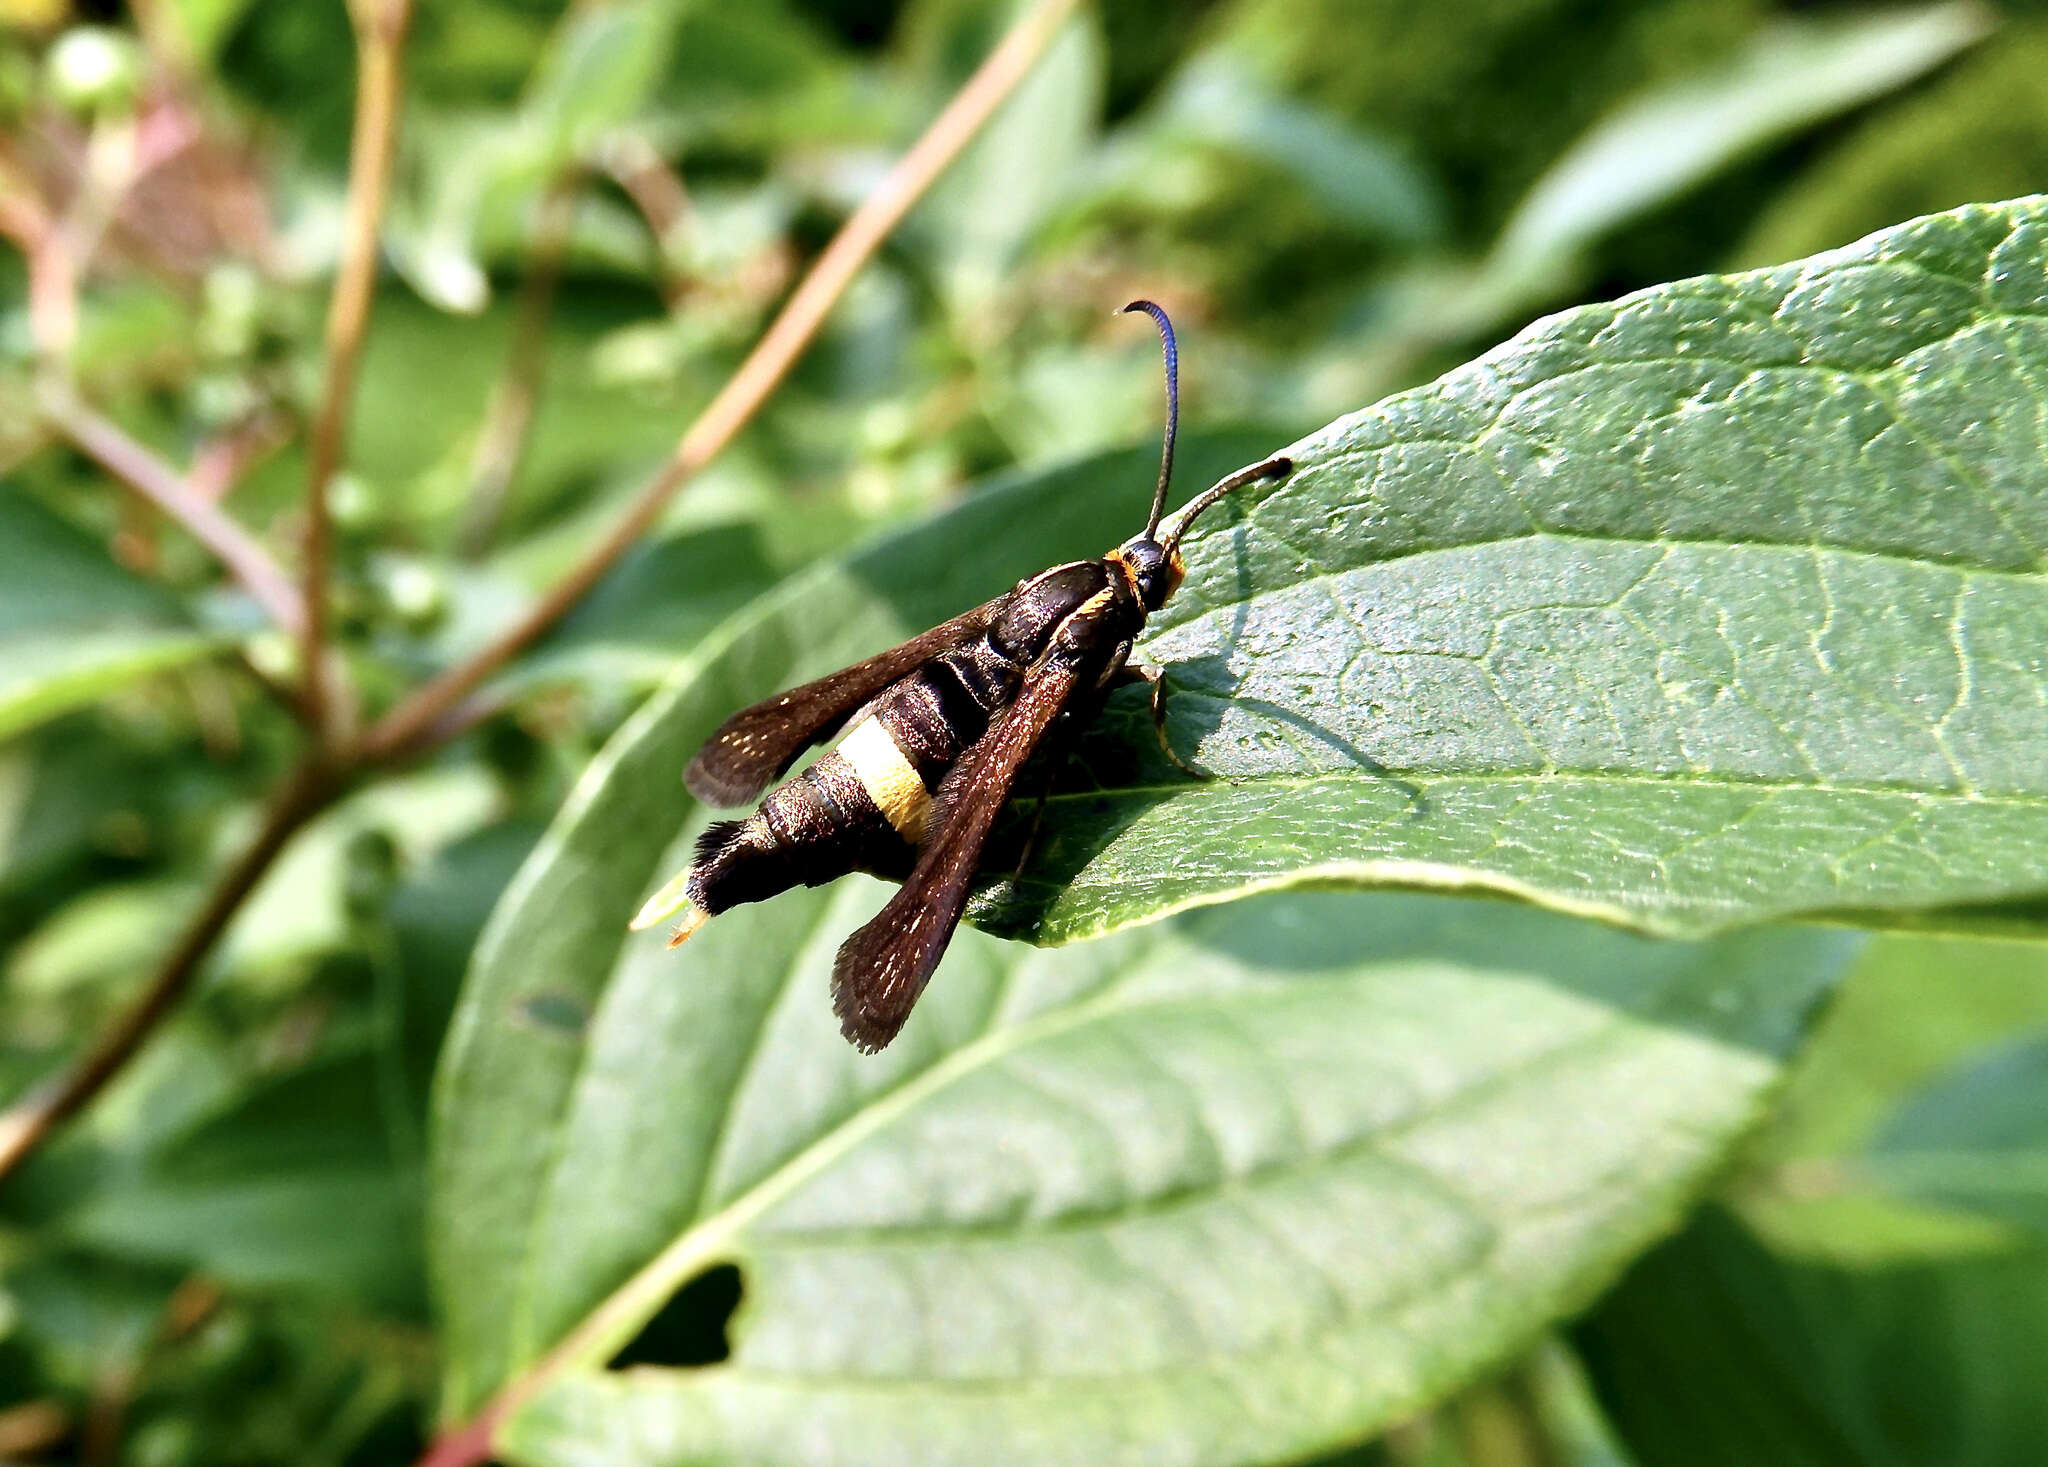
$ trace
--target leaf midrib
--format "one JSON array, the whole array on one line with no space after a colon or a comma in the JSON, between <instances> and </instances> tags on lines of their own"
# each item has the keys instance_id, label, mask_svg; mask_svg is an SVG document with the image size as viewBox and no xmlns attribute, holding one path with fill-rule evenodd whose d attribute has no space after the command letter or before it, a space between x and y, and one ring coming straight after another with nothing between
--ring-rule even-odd
<instances>
[{"instance_id":1,"label":"leaf midrib","mask_svg":"<svg viewBox=\"0 0 2048 1467\"><path fill-rule=\"evenodd\" d=\"M633 1276L594 1307L545 1357L514 1382L523 1397L563 1370L592 1367L622 1346L686 1280L709 1264L753 1222L875 1134L956 1081L1029 1045L1112 1016L1158 1006L1189 1006L1225 997L1138 989L1127 979L1112 989L1069 1006L980 1037L906 1079L789 1156L771 1172L684 1231ZM1632 1012L1550 1049L1531 1055L1438 1103L1427 1112L1373 1136L1373 1141L1436 1117L1448 1105L1468 1103L1522 1078L1526 1071L1607 1043L1649 1016ZM1286 982L1253 980L1226 995L1239 998L1251 988L1286 989Z\"/></svg>"},{"instance_id":2,"label":"leaf midrib","mask_svg":"<svg viewBox=\"0 0 2048 1467\"><path fill-rule=\"evenodd\" d=\"M1031 1044L1114 1015L1157 1006L1184 1006L1213 996L1138 989L1128 979L1102 994L978 1038L911 1076L788 1157L772 1171L685 1230L633 1276L594 1307L520 1380L529 1391L560 1370L590 1366L615 1351L689 1278L712 1261L745 1228L864 1141L958 1079ZM1285 989L1283 982L1254 980L1230 991L1234 997L1256 987ZM1552 1052L1545 1051L1522 1062L1534 1063ZM1610 1028L1617 1033L1627 1024L1617 1019ZM1588 1042L1594 1035L1577 1036L1573 1043ZM1503 1083L1513 1072L1500 1072Z\"/></svg>"},{"instance_id":3,"label":"leaf midrib","mask_svg":"<svg viewBox=\"0 0 2048 1467\"><path fill-rule=\"evenodd\" d=\"M1894 565L1915 572L2016 582L2048 595L2048 566L2022 569L1910 554L1897 550L1809 541L1741 540L1699 536L1627 535L1561 530L1539 526L1534 529L1400 549L1386 555L1342 565L1312 564L1295 578L1272 584L1248 596L1201 601L1202 584L1191 580L1184 605L1190 614L1175 619L1172 606L1152 622L1146 642L1208 619L1327 582L1432 558L1462 555L1473 551L1542 542L1649 551L1682 549L1731 554L1777 555ZM1242 534L1253 537L1261 533L1256 517L1263 504L1249 507L1245 519L1190 542L1184 547L1188 560L1201 565L1204 545ZM1559 603L1584 606L1591 611L1614 603Z\"/></svg>"},{"instance_id":4,"label":"leaf midrib","mask_svg":"<svg viewBox=\"0 0 2048 1467\"><path fill-rule=\"evenodd\" d=\"M692 1275L715 1258L737 1233L880 1129L960 1077L1026 1043L1082 1025L1104 1015L1162 1000L1156 996L1130 993L1128 985L1123 985L1048 1015L979 1037L873 1097L870 1103L789 1156L778 1167L685 1230L622 1285L595 1306L552 1350L513 1384L530 1391L561 1370L591 1365L616 1350Z\"/></svg>"},{"instance_id":5,"label":"leaf midrib","mask_svg":"<svg viewBox=\"0 0 2048 1467\"><path fill-rule=\"evenodd\" d=\"M1757 791L1768 798L1794 792L1956 804L2048 809L2048 795L1921 787L1818 782L1716 774L1635 772L1603 770L1460 771L1455 769L1385 766L1374 770L1352 767L1312 773L1127 785L1094 789L1055 791L1047 796L1047 805L1127 800L1165 803L1158 796L1224 798L1241 789L1299 789L1327 783L1387 784L1399 778L1429 788L1465 784L1564 786L1591 784L1649 788L1695 786ZM1184 692L1171 696L1192 697L1207 695Z\"/></svg>"},{"instance_id":6,"label":"leaf midrib","mask_svg":"<svg viewBox=\"0 0 2048 1467\"><path fill-rule=\"evenodd\" d=\"M1380 1124L1363 1134L1198 1186L1180 1187L1116 1207L1072 1211L1042 1222L943 1223L818 1230L778 1230L756 1236L763 1251L889 1250L899 1246L923 1246L936 1242L977 1243L1034 1243L1163 1217L1216 1200L1239 1201L1245 1195L1318 1168L1370 1155L1421 1183L1434 1195L1478 1222L1491 1224L1484 1210L1450 1185L1445 1178L1382 1148L1422 1127L1488 1101L1507 1089L1608 1047L1631 1028L1632 1013L1523 1056L1463 1086L1425 1101L1410 1113ZM1174 1007L1201 1007L1205 999L1184 995ZM1258 985L1262 992L1290 988L1290 982ZM1236 998L1251 990L1250 986L1228 995Z\"/></svg>"},{"instance_id":7,"label":"leaf midrib","mask_svg":"<svg viewBox=\"0 0 2048 1467\"><path fill-rule=\"evenodd\" d=\"M1124 1392L1132 1381L1168 1381L1184 1377L1223 1380L1236 1389L1234 1376L1217 1374L1217 1366L1241 1363L1244 1352L1216 1348L1205 1341L1199 1354L1148 1368L1058 1375L994 1375L951 1377L932 1375L865 1376L841 1372L791 1373L726 1362L709 1371L682 1371L675 1367L638 1366L601 1375L600 1380L632 1375L734 1378L803 1395L828 1389L835 1394L1014 1396L1043 1390ZM1555 1065L1571 1063L1614 1042L1654 1016L1631 1011L1520 1060L1433 1104L1427 1111L1326 1152L1234 1179L1195 1195L1175 1194L1162 1212L1241 1188L1271 1173L1367 1150L1462 1107L1476 1104ZM1290 1338L1268 1341L1258 1348L1266 1354L1299 1355L1317 1353L1363 1318L1384 1315L1390 1329L1399 1332L1403 1313L1448 1279L1484 1270L1499 1242L1499 1233L1483 1210L1444 1186L1442 1178L1401 1157L1385 1157L1390 1163L1415 1173L1487 1228L1487 1247L1435 1276L1416 1280L1398 1292L1355 1308L1343 1301L1330 1317ZM1582 1191L1546 1204L1542 1213L1578 1207L1611 1179L1602 1179ZM776 1235L760 1240L768 1251L782 1247L786 1236L805 1240L818 1236L837 1242L837 1235ZM1585 1288L1585 1279L1567 1279L1563 1291L1571 1295ZM920 1235L957 1236L963 1229L914 1230ZM1076 1226L1100 1226L1104 1218L1093 1218ZM1668 1215L1675 1209L1668 1200L1658 1205ZM1143 1002L1102 1008L1144 1007ZM812 1145L834 1140L830 1132ZM756 1187L775 1182L773 1174ZM1744 1104L1754 1112L1754 1096ZM1042 1230L1056 1235L1068 1228Z\"/></svg>"}]
</instances>

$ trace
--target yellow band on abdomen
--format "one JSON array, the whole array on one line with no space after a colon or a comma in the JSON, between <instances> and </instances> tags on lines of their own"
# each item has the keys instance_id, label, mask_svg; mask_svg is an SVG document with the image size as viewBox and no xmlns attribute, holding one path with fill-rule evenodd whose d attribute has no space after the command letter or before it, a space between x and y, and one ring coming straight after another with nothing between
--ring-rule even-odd
<instances>
[{"instance_id":1,"label":"yellow band on abdomen","mask_svg":"<svg viewBox=\"0 0 2048 1467\"><path fill-rule=\"evenodd\" d=\"M922 781L886 728L872 715L855 726L838 745L836 752L844 759L890 824L905 840L915 844L923 839L929 819L931 798Z\"/></svg>"}]
</instances>

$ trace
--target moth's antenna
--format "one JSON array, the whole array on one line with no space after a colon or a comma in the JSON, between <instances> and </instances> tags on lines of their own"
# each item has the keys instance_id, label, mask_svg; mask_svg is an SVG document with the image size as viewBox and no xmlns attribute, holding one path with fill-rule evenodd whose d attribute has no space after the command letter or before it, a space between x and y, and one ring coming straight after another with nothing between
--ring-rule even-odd
<instances>
[{"instance_id":1,"label":"moth's antenna","mask_svg":"<svg viewBox=\"0 0 2048 1467\"><path fill-rule=\"evenodd\" d=\"M1172 473L1178 424L1177 344L1171 323L1164 309L1150 300L1140 299L1128 303L1119 313L1143 312L1153 318L1161 337L1164 361L1167 414L1161 467L1144 536L1147 540L1155 539Z\"/></svg>"},{"instance_id":2,"label":"moth's antenna","mask_svg":"<svg viewBox=\"0 0 2048 1467\"><path fill-rule=\"evenodd\" d=\"M1199 516L1212 505L1234 490L1263 479L1283 477L1292 472L1294 465L1288 457L1276 456L1233 473L1202 493L1177 515L1175 524L1162 546L1166 558L1170 563L1177 553L1181 539Z\"/></svg>"}]
</instances>

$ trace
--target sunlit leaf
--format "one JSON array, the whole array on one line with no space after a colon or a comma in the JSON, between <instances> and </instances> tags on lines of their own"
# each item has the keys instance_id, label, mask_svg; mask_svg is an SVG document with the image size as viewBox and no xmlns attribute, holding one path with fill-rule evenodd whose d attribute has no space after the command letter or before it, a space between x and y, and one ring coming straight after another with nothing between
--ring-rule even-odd
<instances>
[{"instance_id":1,"label":"sunlit leaf","mask_svg":"<svg viewBox=\"0 0 2048 1467\"><path fill-rule=\"evenodd\" d=\"M991 881L975 919L1043 942L1092 935L1256 888L1328 880L1491 890L1672 934L1812 912L1879 921L2048 889L2048 800L2039 713L2048 696L2048 437L2048 203L2025 201L1937 216L1777 271L1688 281L1553 318L1481 360L1292 445L1293 479L1228 500L1188 541L1189 580L1137 649L1167 672L1167 734L1179 755L1217 776L1195 781L1160 753L1140 693L1124 693L1085 734L1019 881ZM644 716L642 737L674 748L672 763L620 764L641 810L685 810L671 773L732 709L871 653L1060 560L1096 552L1128 535L1145 470L1136 454L1111 489L1106 463L981 493L943 518L792 582L693 662Z\"/></svg>"},{"instance_id":2,"label":"sunlit leaf","mask_svg":"<svg viewBox=\"0 0 2048 1467\"><path fill-rule=\"evenodd\" d=\"M432 1239L449 1349L448 1410L461 1413L567 1338L571 1366L512 1420L500 1444L517 1461L1257 1462L1288 1459L1386 1426L1532 1338L1668 1221L1750 1116L1847 945L1814 933L1779 933L1693 945L1652 942L1511 906L1422 897L1287 894L1052 954L964 932L902 1040L878 1060L841 1042L824 990L834 947L875 900L867 881L728 914L676 954L653 933L622 944L613 903L653 875L593 780L514 884L478 955L437 1092ZM624 1374L601 1367L681 1286L721 1263L737 1264L743 1298L725 1365L675 1370L651 1343ZM718 1318L669 1327L717 1337Z\"/></svg>"},{"instance_id":3,"label":"sunlit leaf","mask_svg":"<svg viewBox=\"0 0 2048 1467\"><path fill-rule=\"evenodd\" d=\"M1394 345L1368 344L1403 363L1417 342L1462 340L1514 324L1571 289L1590 248L1613 231L1683 197L1747 155L1897 89L1983 37L1992 20L1975 0L1947 0L1937 4L1857 15L1783 20L1758 34L1741 55L1724 68L1651 90L1591 129L1537 180L1507 222L1483 261L1469 270L1447 269L1439 262L1422 266L1397 309Z\"/></svg>"},{"instance_id":4,"label":"sunlit leaf","mask_svg":"<svg viewBox=\"0 0 2048 1467\"><path fill-rule=\"evenodd\" d=\"M929 200L912 217L908 228L935 256L954 309L965 314L984 308L1027 238L1063 196L1071 176L1093 138L1103 82L1103 46L1095 25L1085 17L1069 22L1028 77L936 185Z\"/></svg>"},{"instance_id":5,"label":"sunlit leaf","mask_svg":"<svg viewBox=\"0 0 2048 1467\"><path fill-rule=\"evenodd\" d=\"M2048 797L2039 712L2048 697L2048 436L2048 204L2032 200L1935 216L1773 272L1688 281L1550 319L1463 370L1339 422L1288 450L1300 468L1286 485L1230 501L1188 542L1189 580L1137 653L1168 670L1168 732L1181 755L1219 777L1194 783L1158 755L1135 697L1080 748L1096 786L1054 796L1032 866L983 913L1005 928L1059 941L1261 885L1332 879L1488 888L1673 933L1804 912L1886 913L2037 892L2048 886Z\"/></svg>"},{"instance_id":6,"label":"sunlit leaf","mask_svg":"<svg viewBox=\"0 0 2048 1467\"><path fill-rule=\"evenodd\" d=\"M1153 142L1200 142L1264 163L1293 179L1333 217L1362 232L1413 248L1441 241L1446 223L1444 202L1433 180L1389 141L1354 128L1333 115L1260 88L1233 57L1217 56L1192 62L1174 84L1149 127ZM1125 189L1142 186L1139 178L1118 177L1114 184Z\"/></svg>"}]
</instances>

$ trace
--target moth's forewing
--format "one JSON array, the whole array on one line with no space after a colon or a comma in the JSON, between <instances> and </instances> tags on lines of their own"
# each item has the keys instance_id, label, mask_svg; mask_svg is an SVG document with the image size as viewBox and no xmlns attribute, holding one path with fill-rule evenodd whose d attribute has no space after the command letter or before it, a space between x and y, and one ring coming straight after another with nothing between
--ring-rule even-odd
<instances>
[{"instance_id":1,"label":"moth's forewing","mask_svg":"<svg viewBox=\"0 0 2048 1467\"><path fill-rule=\"evenodd\" d=\"M726 721L689 763L683 778L692 795L713 806L737 806L753 802L808 748L833 736L865 703L933 657L983 630L1012 593L1006 593L879 655L746 708Z\"/></svg>"},{"instance_id":2,"label":"moth's forewing","mask_svg":"<svg viewBox=\"0 0 2048 1467\"><path fill-rule=\"evenodd\" d=\"M880 914L848 939L838 953L833 980L834 1005L847 1039L870 1054L886 1046L900 1029L937 966L960 919L987 839L1024 763L1046 735L1074 692L1081 668L1080 659L1052 657L1036 667L1016 699L962 757L940 791L933 826L914 869Z\"/></svg>"}]
</instances>

